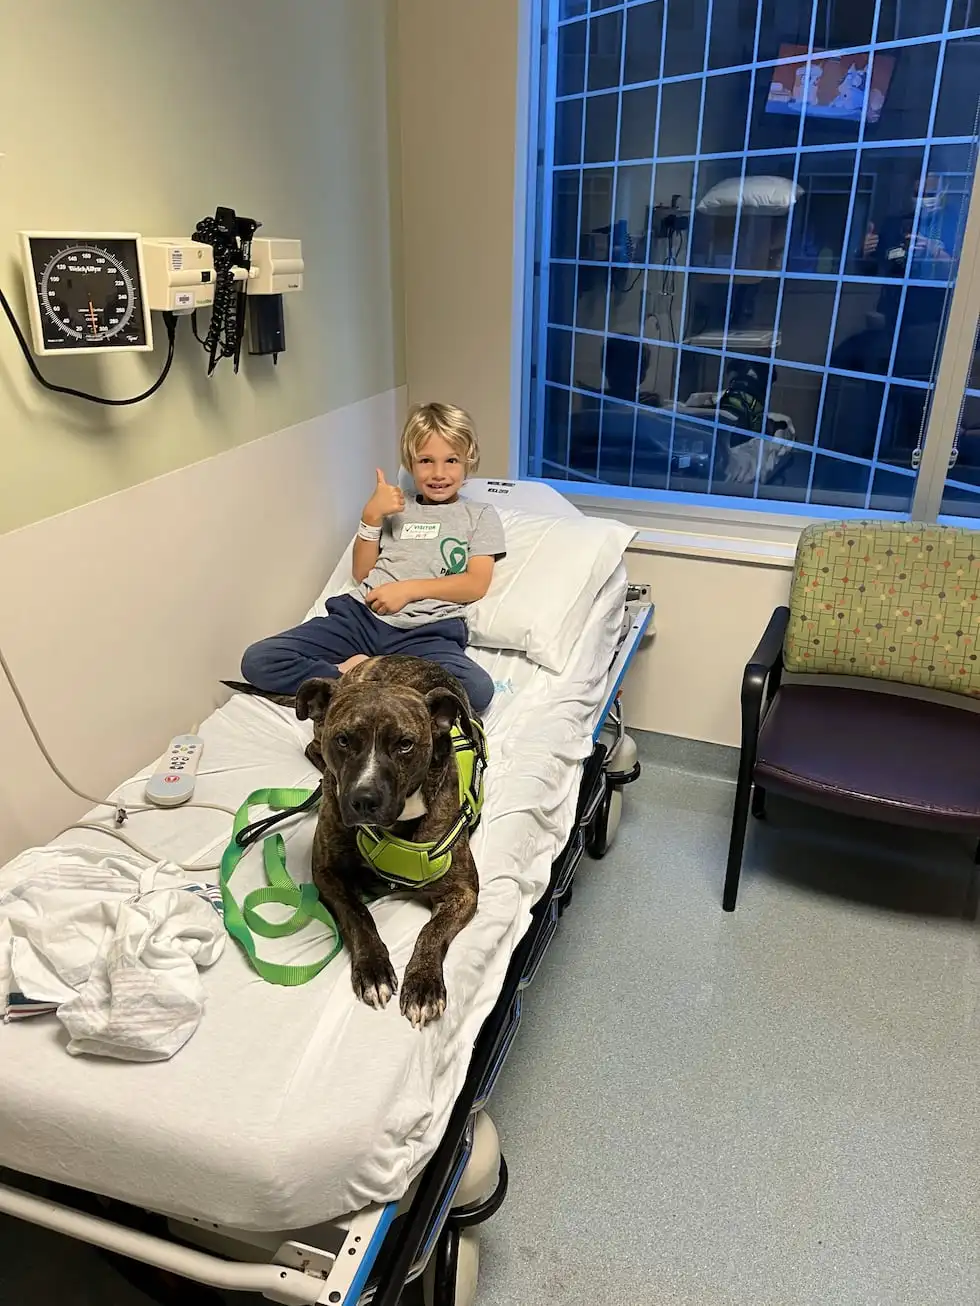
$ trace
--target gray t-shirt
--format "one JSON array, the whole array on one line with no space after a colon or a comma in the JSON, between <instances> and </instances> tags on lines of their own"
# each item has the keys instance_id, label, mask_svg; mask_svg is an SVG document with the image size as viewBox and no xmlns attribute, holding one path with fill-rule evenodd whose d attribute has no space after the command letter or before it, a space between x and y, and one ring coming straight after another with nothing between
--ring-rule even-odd
<instances>
[{"instance_id":1,"label":"gray t-shirt","mask_svg":"<svg viewBox=\"0 0 980 1306\"><path fill-rule=\"evenodd\" d=\"M359 587L356 596L363 602L368 591L387 583L410 580L429 580L465 572L470 558L480 556L504 557L506 551L502 524L495 508L460 498L450 504L428 505L406 495L405 511L388 517L383 523L379 557L375 566ZM465 617L466 604L428 597L410 603L397 613L379 618L397 628L409 628L447 619Z\"/></svg>"}]
</instances>

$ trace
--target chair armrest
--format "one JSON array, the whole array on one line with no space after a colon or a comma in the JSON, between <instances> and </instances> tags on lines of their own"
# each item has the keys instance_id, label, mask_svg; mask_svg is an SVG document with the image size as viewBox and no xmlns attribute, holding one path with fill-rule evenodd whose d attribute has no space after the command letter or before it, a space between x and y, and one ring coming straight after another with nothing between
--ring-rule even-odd
<instances>
[{"instance_id":1,"label":"chair armrest","mask_svg":"<svg viewBox=\"0 0 980 1306\"><path fill-rule=\"evenodd\" d=\"M791 610L785 605L776 608L758 645L745 667L743 678L743 692L750 686L761 692L770 674L781 666L783 646Z\"/></svg>"},{"instance_id":2,"label":"chair armrest","mask_svg":"<svg viewBox=\"0 0 980 1306\"><path fill-rule=\"evenodd\" d=\"M763 716L763 699L767 712L780 685L783 667L782 654L784 640L790 617L790 609L784 605L775 609L759 644L744 669L741 691L742 735L742 756L747 765L754 765L756 746Z\"/></svg>"}]
</instances>

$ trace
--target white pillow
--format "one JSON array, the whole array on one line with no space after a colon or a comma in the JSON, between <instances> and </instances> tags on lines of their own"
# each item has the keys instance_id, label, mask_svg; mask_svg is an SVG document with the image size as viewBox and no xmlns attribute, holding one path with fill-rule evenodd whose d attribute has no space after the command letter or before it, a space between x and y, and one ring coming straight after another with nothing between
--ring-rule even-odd
<instances>
[{"instance_id":1,"label":"white pillow","mask_svg":"<svg viewBox=\"0 0 980 1306\"><path fill-rule=\"evenodd\" d=\"M597 595L620 562L636 531L616 521L602 518L545 516L508 508L499 508L508 555L496 563L491 586L485 598L467 607L466 615L471 645L524 652L530 660L554 672L563 671ZM326 598L357 589L351 577L352 541L306 618L324 615Z\"/></svg>"},{"instance_id":2,"label":"white pillow","mask_svg":"<svg viewBox=\"0 0 980 1306\"><path fill-rule=\"evenodd\" d=\"M777 176L746 176L743 181L737 176L718 183L708 191L696 207L698 212L710 215L733 214L741 206L759 214L779 215L787 213L804 193L803 188L789 179Z\"/></svg>"},{"instance_id":3,"label":"white pillow","mask_svg":"<svg viewBox=\"0 0 980 1306\"><path fill-rule=\"evenodd\" d=\"M602 518L542 516L513 509L500 509L508 555L496 563L488 595L466 609L471 645L522 651L534 662L556 673L563 671L597 595L619 564L636 531L617 521Z\"/></svg>"}]
</instances>

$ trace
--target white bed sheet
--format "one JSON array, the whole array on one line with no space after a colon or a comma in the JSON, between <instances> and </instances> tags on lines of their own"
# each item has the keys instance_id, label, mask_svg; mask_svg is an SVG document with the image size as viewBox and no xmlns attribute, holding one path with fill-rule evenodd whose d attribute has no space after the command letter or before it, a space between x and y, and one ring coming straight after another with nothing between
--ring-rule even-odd
<instances>
[{"instance_id":1,"label":"white bed sheet","mask_svg":"<svg viewBox=\"0 0 980 1306\"><path fill-rule=\"evenodd\" d=\"M560 676L546 671L516 653L474 653L501 686L487 720L491 756L483 821L473 843L482 885L477 916L451 947L445 963L449 1002L445 1017L418 1034L399 1013L397 1001L380 1013L354 1001L345 953L312 982L296 989L268 985L255 974L232 943L204 978L209 1000L200 1029L172 1061L141 1065L66 1055L64 1030L53 1018L0 1026L0 1165L107 1195L167 1214L251 1230L299 1229L367 1205L399 1198L435 1150L465 1077L474 1040L500 991L506 969L573 823L582 762L589 753L622 620L626 579L622 565L598 597L571 663ZM195 797L236 807L248 793L265 786L313 786L318 778L302 754L310 730L290 713L259 700L235 696L200 728L206 744ZM132 817L133 837L177 860L214 860L227 840L227 819L218 813L189 810ZM400 976L428 912L406 898L389 898L372 908ZM309 817L286 834L290 870L299 879L308 865L314 821ZM263 954L302 962L323 953L322 943L297 938L263 945ZM261 878L261 854L253 849L232 882L238 899ZM119 843L82 831L62 837L62 844L118 851Z\"/></svg>"}]
</instances>

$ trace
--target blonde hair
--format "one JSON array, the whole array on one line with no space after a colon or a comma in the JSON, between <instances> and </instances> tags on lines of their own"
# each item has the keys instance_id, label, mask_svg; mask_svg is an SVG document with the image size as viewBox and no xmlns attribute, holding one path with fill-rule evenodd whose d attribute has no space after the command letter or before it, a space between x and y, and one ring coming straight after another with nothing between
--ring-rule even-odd
<instances>
[{"instance_id":1,"label":"blonde hair","mask_svg":"<svg viewBox=\"0 0 980 1306\"><path fill-rule=\"evenodd\" d=\"M466 476L478 471L480 458L479 444L473 420L465 410L456 406L437 402L413 407L402 431L400 446L401 463L405 470L411 472L415 461L424 445L433 434L443 438L463 461Z\"/></svg>"}]
</instances>

